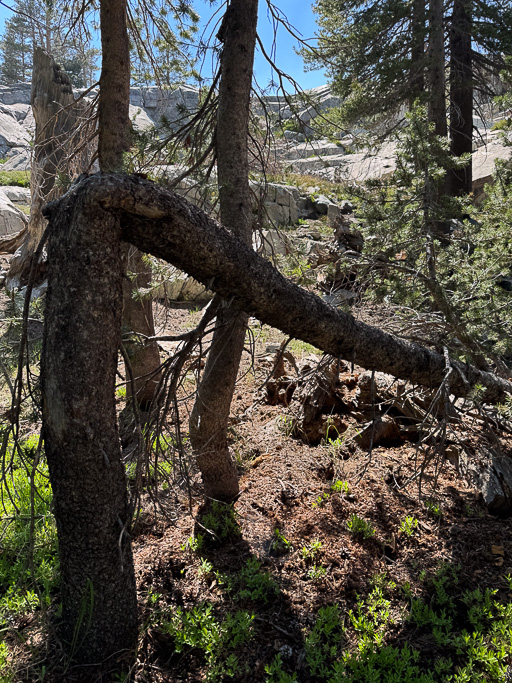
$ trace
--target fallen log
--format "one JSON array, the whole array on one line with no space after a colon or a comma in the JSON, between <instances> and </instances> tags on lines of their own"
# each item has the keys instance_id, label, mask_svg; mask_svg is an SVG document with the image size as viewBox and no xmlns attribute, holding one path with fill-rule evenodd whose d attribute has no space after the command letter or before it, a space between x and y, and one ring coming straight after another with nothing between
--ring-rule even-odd
<instances>
[{"instance_id":1,"label":"fallen log","mask_svg":"<svg viewBox=\"0 0 512 683\"><path fill-rule=\"evenodd\" d=\"M442 355L358 321L350 315L332 307L317 296L290 282L267 261L231 234L228 230L180 196L146 179L118 174L103 175L97 174L83 179L72 187L65 197L46 206L43 213L50 218L61 210L67 211L79 199L88 206L113 213L119 217L122 228L122 239L135 245L142 251L170 262L222 296L236 307L293 337L299 338L336 357L431 388L442 386L447 376L446 358ZM481 402L494 403L503 401L512 391L511 383L492 374L452 359L450 363L450 392L457 397L471 397L477 386Z\"/></svg>"}]
</instances>

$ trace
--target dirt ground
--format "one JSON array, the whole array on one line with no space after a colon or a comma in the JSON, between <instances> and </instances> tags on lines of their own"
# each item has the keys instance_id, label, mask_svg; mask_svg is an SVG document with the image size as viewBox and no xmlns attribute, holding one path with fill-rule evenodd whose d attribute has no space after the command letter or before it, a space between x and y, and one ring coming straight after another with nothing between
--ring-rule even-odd
<instances>
[{"instance_id":1,"label":"dirt ground","mask_svg":"<svg viewBox=\"0 0 512 683\"><path fill-rule=\"evenodd\" d=\"M257 607L256 642L236 652L241 665L234 681L267 681L263 667L279 653L299 671L304 657L304 633L312 625L320 607L337 603L343 613L354 606L358 595L368 594L372 576L384 575L398 586L408 585L412 596L423 594L425 577L444 563L458 567L460 587L495 587L505 603L511 599L504 575L512 573L512 520L489 515L478 491L468 485L434 442L429 450L409 438L407 431L372 448L363 448L352 438L329 439L312 446L288 433L286 416L289 410L282 405L269 405L264 384L272 370L276 345L283 339L277 331L257 328L253 358L245 357L232 407L231 449L241 472L241 493L234 506L241 535L225 544L208 543L198 551L191 550L189 539L198 533L197 521L201 503L200 486L195 479L191 501L183 494L181 504L173 507L174 521L154 520L150 508L142 515L134 541L136 569L141 606L146 605L148 595L158 595L159 604L189 609L198 604L211 603L220 618L235 607L215 573L235 573L245 566L249 558L256 558L278 584L278 593ZM202 681L209 674L202 655L179 655L157 629L149 627L143 636L137 681ZM463 416L454 429L466 443L478 443L487 439L483 425ZM371 523L376 533L366 540L350 532L346 523L353 514ZM405 623L386 634L386 643L414 643L419 636ZM321 355L299 345L291 351L297 363L319 361ZM172 324L189 326L197 313L172 310ZM399 526L409 517L417 519L417 528L409 537ZM304 557L304 548L320 547L313 560ZM511 439L501 434L503 451L510 453ZM348 481L347 491L332 490L336 481ZM241 607L254 611L254 603L242 600ZM205 560L212 566L206 573L200 569ZM287 543L276 543L276 530ZM324 568L312 576L312 566ZM427 452L430 463L422 469Z\"/></svg>"},{"instance_id":2,"label":"dirt ground","mask_svg":"<svg viewBox=\"0 0 512 683\"><path fill-rule=\"evenodd\" d=\"M436 659L437 647L401 615L401 592L406 588L410 599L425 594L426 579L442 565L457 567L459 593L468 588L493 588L504 605L512 598L505 575L512 574L512 519L490 515L479 492L468 484L447 456L449 446L458 440L474 450L489 439L488 427L469 413L459 413L443 442L407 427L406 419L393 435L369 446L358 440L369 414L351 403L364 369L342 365L338 374L338 393L346 400L344 413L336 425L344 424L343 432L328 433L313 444L290 430L293 407L281 392L281 403L269 389L282 334L252 322L253 343L243 361L233 401L229 444L240 471L240 494L234 506L237 532L221 544L213 530L201 525L202 496L199 475L191 468L181 488L159 489L168 516L163 516L148 496L143 496L143 508L135 527L133 541L140 610L141 633L137 664L126 680L161 683L212 681L208 660L199 648L189 647L177 652L174 639L162 628L162 621L174 612L208 604L219 621L238 609L253 614L253 639L236 649L237 667L232 677L214 679L253 682L270 680L265 670L278 654L286 670L298 672L298 681L321 680L309 678L304 661L305 639L323 606L338 604L343 621L379 575L394 587L391 602L396 618L385 634L384 644L399 646L407 643ZM259 600L226 590L226 577L238 576L251 558L256 558L261 572L271 577L272 585ZM297 382L297 370L318 365L323 357L315 349L294 341L286 347L290 354L276 381L285 387ZM185 306L171 308L154 304L160 334L192 329L200 318L201 310ZM62 660L57 648L51 655L43 679L34 677L36 669L27 661L26 673L19 680L43 680L52 682L96 680L75 669L51 665ZM20 625L20 632L36 653L46 637L30 618ZM181 388L181 433L187 433L187 412L193 403L193 378ZM347 524L354 514L375 529L369 538L351 532ZM163 360L176 350L176 342L160 341ZM511 436L498 434L504 452L511 453ZM416 520L410 535L403 529L406 519ZM119 396L120 411L126 399ZM25 646L19 660L28 656Z\"/></svg>"}]
</instances>

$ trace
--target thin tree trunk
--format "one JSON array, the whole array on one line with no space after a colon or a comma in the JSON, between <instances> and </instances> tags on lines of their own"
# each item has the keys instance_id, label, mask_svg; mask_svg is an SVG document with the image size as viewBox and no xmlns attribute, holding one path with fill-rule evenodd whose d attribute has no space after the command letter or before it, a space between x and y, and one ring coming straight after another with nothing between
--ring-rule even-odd
<instances>
[{"instance_id":1,"label":"thin tree trunk","mask_svg":"<svg viewBox=\"0 0 512 683\"><path fill-rule=\"evenodd\" d=\"M142 253L131 245L123 244L123 260L128 276L123 279L123 337L129 337L123 343L127 354L134 381L128 383L128 397L134 396L138 405L143 412L150 410L151 404L155 396L161 376L160 367L160 356L157 342L146 343L143 338L155 336L154 320L151 297L141 298L141 292L149 287L152 275L150 264L145 261ZM137 339L137 334L143 335L142 340Z\"/></svg>"},{"instance_id":2,"label":"thin tree trunk","mask_svg":"<svg viewBox=\"0 0 512 683\"><path fill-rule=\"evenodd\" d=\"M426 13L425 0L413 0L412 29L411 64L410 79L411 93L409 105L411 106L418 97L424 93L425 87L425 29Z\"/></svg>"},{"instance_id":3,"label":"thin tree trunk","mask_svg":"<svg viewBox=\"0 0 512 683\"><path fill-rule=\"evenodd\" d=\"M471 0L454 0L450 37L450 144L452 154L458 157L472 152L473 115L473 86L471 37L472 33L472 17ZM450 170L449 179L449 188L451 196L458 196L471 193L472 188L472 158L464 168Z\"/></svg>"},{"instance_id":4,"label":"thin tree trunk","mask_svg":"<svg viewBox=\"0 0 512 683\"><path fill-rule=\"evenodd\" d=\"M231 0L223 20L221 31L223 42L216 137L217 165L221 222L246 244L251 245L252 228L247 141L248 137L249 108L257 21L258 0ZM231 402L245 339L247 316L226 305L217 314L216 326L206 365L190 420L190 439L202 476L206 497L231 501L238 493L238 473L228 450L227 433Z\"/></svg>"},{"instance_id":5,"label":"thin tree trunk","mask_svg":"<svg viewBox=\"0 0 512 683\"><path fill-rule=\"evenodd\" d=\"M69 645L69 657L83 664L100 664L111 658L115 669L115 660L134 651L137 641L137 600L129 533L131 516L116 424L115 395L115 377L120 336L122 301L122 275L119 220L89 203L86 197L52 223L48 245L48 279L41 375L43 402L43 434L53 493L59 545L62 607L62 640Z\"/></svg>"},{"instance_id":6,"label":"thin tree trunk","mask_svg":"<svg viewBox=\"0 0 512 683\"><path fill-rule=\"evenodd\" d=\"M225 229L183 198L148 181L133 176L92 176L75 187L65 198L47 207L46 212L55 220L85 195L88 202L121 215L123 238L144 251L166 260L188 273L226 299L232 299L233 306L294 337L299 338L331 354L427 387L439 387L446 378L446 362L444 356L391 335L356 320L350 315L331 307L321 299L288 281L273 266ZM482 402L501 402L512 390L512 383L452 359L453 372L450 378L450 390L455 396L469 397L477 384L484 388Z\"/></svg>"},{"instance_id":7,"label":"thin tree trunk","mask_svg":"<svg viewBox=\"0 0 512 683\"><path fill-rule=\"evenodd\" d=\"M443 0L431 0L429 16L429 38L428 55L429 71L428 75L429 95L429 120L433 122L435 127L435 134L443 137L447 136L446 96L445 87L445 58L444 25L443 17L444 5Z\"/></svg>"},{"instance_id":8,"label":"thin tree trunk","mask_svg":"<svg viewBox=\"0 0 512 683\"><path fill-rule=\"evenodd\" d=\"M130 54L127 27L127 16L126 0L103 0L100 4L102 59L102 66L100 78L100 97L98 109L99 124L98 129L98 153L100 169L103 173L120 172L123 168L123 156L130 148L131 123L129 117L130 75Z\"/></svg>"},{"instance_id":9,"label":"thin tree trunk","mask_svg":"<svg viewBox=\"0 0 512 683\"><path fill-rule=\"evenodd\" d=\"M102 69L100 78L99 131L98 153L100 168L103 173L122 171L124 154L130 149L131 124L129 116L130 70L130 57L126 18L126 0L104 0L100 5L102 48ZM126 279L123 289L123 320L126 332L154 337L154 326L151 300L140 299L137 295L138 290L145 287L151 276L143 265L142 253L137 254L126 245L123 249L126 270L135 274L131 283ZM145 410L152 403L158 383L159 353L157 344L146 345L134 339L126 344L131 368L126 367L126 378L132 375L135 379L135 387L130 387L129 392L134 392L141 408Z\"/></svg>"}]
</instances>

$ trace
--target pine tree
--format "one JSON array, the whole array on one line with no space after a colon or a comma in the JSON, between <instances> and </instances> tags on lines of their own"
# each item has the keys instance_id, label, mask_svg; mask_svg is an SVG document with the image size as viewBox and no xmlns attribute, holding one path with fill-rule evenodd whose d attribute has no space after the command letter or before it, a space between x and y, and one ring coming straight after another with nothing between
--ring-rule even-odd
<instances>
[{"instance_id":1,"label":"pine tree","mask_svg":"<svg viewBox=\"0 0 512 683\"><path fill-rule=\"evenodd\" d=\"M74 85L79 87L91 83L91 73L95 68L95 61L98 51L92 48L90 36L84 36L77 26L70 30L74 23L74 18L65 0L47 0L41 3L34 0L15 0L13 7L15 13L6 23L3 37L0 43L0 79L3 84L10 84L21 81L29 82L31 78L33 53L35 47L42 47L54 57L56 61L71 69L70 73Z\"/></svg>"},{"instance_id":2,"label":"pine tree","mask_svg":"<svg viewBox=\"0 0 512 683\"><path fill-rule=\"evenodd\" d=\"M130 24L132 83L146 85L155 83L164 87L169 87L186 82L190 77L195 75L194 68L195 59L192 55L189 46L196 31L199 17L191 6L190 0L175 5L166 0L151 0L151 2L140 2L134 8Z\"/></svg>"},{"instance_id":3,"label":"pine tree","mask_svg":"<svg viewBox=\"0 0 512 683\"><path fill-rule=\"evenodd\" d=\"M512 1L482 0L431 0L427 3L423 0L388 0L369 2L362 0L317 0L314 9L318 16L318 48L304 55L309 65L326 67L332 80L333 91L344 99L340 114L341 122L347 125L382 114L387 117L402 112L418 95L424 103L429 102L429 118L435 122L436 132L445 136L448 117L451 152L458 156L471 151L474 99L491 98L494 78L505 66L504 55L512 53ZM452 176L451 191L456 194L470 189L471 167L467 166L463 174ZM445 105L447 94L449 102L448 113ZM449 64L449 78L444 78Z\"/></svg>"},{"instance_id":4,"label":"pine tree","mask_svg":"<svg viewBox=\"0 0 512 683\"><path fill-rule=\"evenodd\" d=\"M32 61L32 34L27 17L16 14L6 22L4 35L0 44L0 52L1 56L0 69L0 82L4 85L9 85L18 82L25 82L30 81Z\"/></svg>"}]
</instances>

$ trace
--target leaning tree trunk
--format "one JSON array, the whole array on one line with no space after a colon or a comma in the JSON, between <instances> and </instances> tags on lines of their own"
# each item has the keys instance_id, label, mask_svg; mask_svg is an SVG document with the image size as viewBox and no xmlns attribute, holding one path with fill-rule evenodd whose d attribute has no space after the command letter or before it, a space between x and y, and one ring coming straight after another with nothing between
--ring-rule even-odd
<instances>
[{"instance_id":1,"label":"leaning tree trunk","mask_svg":"<svg viewBox=\"0 0 512 683\"><path fill-rule=\"evenodd\" d=\"M100 83L98 151L100 170L105 173L122 171L124 154L131 148L131 123L129 117L130 77L130 64L129 43L126 24L126 0L111 0L101 3L102 66ZM138 296L138 291L146 287L151 277L149 266L144 266L142 255L126 244L123 248L123 256L126 272L132 275L123 282L123 316L125 343L128 358L125 367L126 380L133 376L134 382L128 383L128 395L134 395L140 408L146 410L152 402L158 388L160 360L157 343L146 344L136 335L155 336L152 306L152 300Z\"/></svg>"},{"instance_id":2,"label":"leaning tree trunk","mask_svg":"<svg viewBox=\"0 0 512 683\"><path fill-rule=\"evenodd\" d=\"M453 155L460 157L464 154L469 154L469 163L462 168L449 170L449 188L451 196L457 196L468 194L472 191L472 165L471 161L473 124L473 73L471 40L472 30L472 21L471 0L454 0L450 33L450 147Z\"/></svg>"},{"instance_id":3,"label":"leaning tree trunk","mask_svg":"<svg viewBox=\"0 0 512 683\"><path fill-rule=\"evenodd\" d=\"M252 239L252 220L249 181L248 142L249 107L256 35L258 0L231 0L224 17L221 32L223 42L216 136L216 149L221 222L249 246ZM238 473L228 450L227 433L231 402L246 335L247 315L224 304L217 316L216 325L206 365L190 420L190 439L203 480L205 496L209 498L230 501L238 494Z\"/></svg>"},{"instance_id":4,"label":"leaning tree trunk","mask_svg":"<svg viewBox=\"0 0 512 683\"><path fill-rule=\"evenodd\" d=\"M443 137L447 137L447 129L445 79L445 56L443 11L444 7L443 0L432 0L430 4L429 19L428 70L429 104L428 112L430 121L434 123L435 129L435 134Z\"/></svg>"},{"instance_id":5,"label":"leaning tree trunk","mask_svg":"<svg viewBox=\"0 0 512 683\"><path fill-rule=\"evenodd\" d=\"M121 216L123 238L144 251L171 263L232 302L233 306L290 335L303 340L337 357L431 388L439 387L445 380L447 369L444 355L428 350L358 321L351 316L326 304L322 299L290 282L269 263L228 231L182 197L146 180L136 177L113 174L109 176L92 176L73 188L65 197L46 208L47 215L56 220L85 195L89 202ZM450 391L456 396L467 397L474 393L475 386L480 385L479 401L491 403L502 402L512 390L512 384L492 374L451 359Z\"/></svg>"},{"instance_id":6,"label":"leaning tree trunk","mask_svg":"<svg viewBox=\"0 0 512 683\"><path fill-rule=\"evenodd\" d=\"M31 101L35 122L35 137L31 173L31 209L28 225L20 234L15 243L2 245L6 248L18 250L11 262L6 284L10 290L26 284L30 272L32 256L43 234L46 222L42 214L42 208L47 202L56 198L63 191L55 183L58 174L71 175L67 159L71 154L71 146L69 140L76 125L77 115L71 83L68 77L50 55L41 48L36 47L34 52L31 97ZM79 172L85 169L84 165Z\"/></svg>"}]
</instances>

